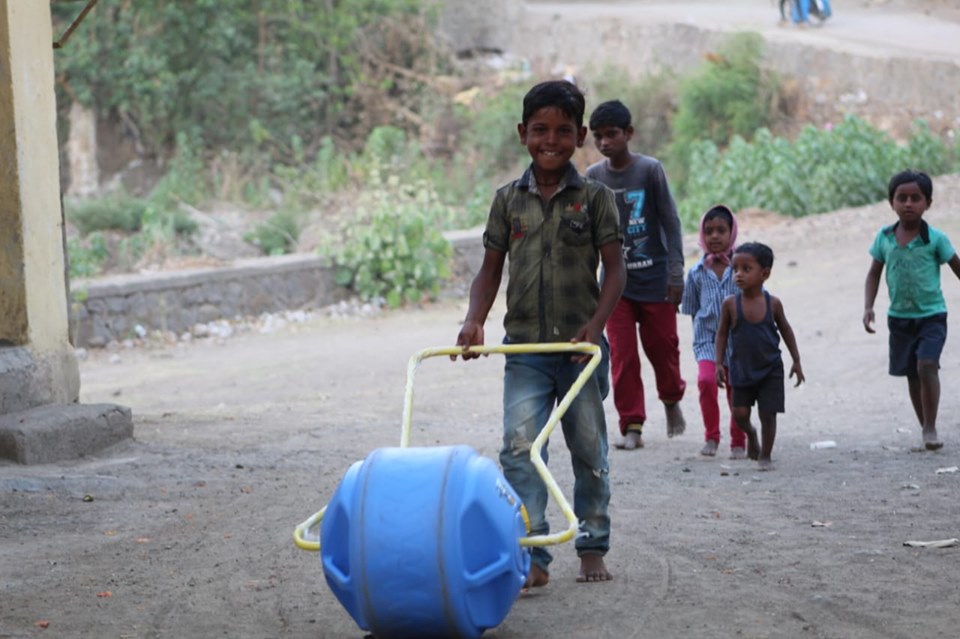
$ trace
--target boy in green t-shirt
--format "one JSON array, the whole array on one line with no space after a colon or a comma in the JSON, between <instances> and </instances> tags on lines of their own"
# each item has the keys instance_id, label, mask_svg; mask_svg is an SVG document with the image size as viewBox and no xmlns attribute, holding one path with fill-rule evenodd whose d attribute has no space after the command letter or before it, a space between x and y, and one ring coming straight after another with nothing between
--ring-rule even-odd
<instances>
[{"instance_id":1,"label":"boy in green t-shirt","mask_svg":"<svg viewBox=\"0 0 960 639\"><path fill-rule=\"evenodd\" d=\"M866 278L863 323L867 333L874 333L874 303L878 292L881 273L885 267L890 303L888 314L889 344L889 373L894 376L906 376L912 405L922 428L924 446L931 451L943 447L935 426L940 396L939 360L947 335L947 311L940 283L940 268L945 262L960 279L960 259L946 235L921 218L931 204L933 187L931 178L923 172L908 169L893 176L888 185L888 199L900 221L879 231L869 251L873 259Z\"/></svg>"}]
</instances>

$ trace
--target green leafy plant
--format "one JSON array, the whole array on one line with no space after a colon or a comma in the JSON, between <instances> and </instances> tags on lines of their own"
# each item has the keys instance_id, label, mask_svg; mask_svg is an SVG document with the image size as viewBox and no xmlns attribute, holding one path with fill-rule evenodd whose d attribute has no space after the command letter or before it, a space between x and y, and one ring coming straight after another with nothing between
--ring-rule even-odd
<instances>
[{"instance_id":1,"label":"green leafy plant","mask_svg":"<svg viewBox=\"0 0 960 639\"><path fill-rule=\"evenodd\" d=\"M190 136L180 132L177 136L176 151L164 176L155 186L148 199L153 207L162 211L175 213L181 203L196 206L206 199L209 190L205 180L207 175L206 167L200 154L202 140L198 134ZM184 227L181 220L173 219L177 232L192 232L188 226Z\"/></svg>"},{"instance_id":2,"label":"green leafy plant","mask_svg":"<svg viewBox=\"0 0 960 639\"><path fill-rule=\"evenodd\" d=\"M109 258L109 252L106 240L101 232L95 231L84 238L68 238L67 243L68 274L70 278L87 278L96 276L101 272L103 264Z\"/></svg>"},{"instance_id":3,"label":"green leafy plant","mask_svg":"<svg viewBox=\"0 0 960 639\"><path fill-rule=\"evenodd\" d=\"M751 144L737 135L723 153L712 141L702 141L692 145L688 194L680 203L681 216L688 227L694 226L704 210L713 203L723 202L736 209L756 207L795 217L871 203L885 198L887 181L892 174L909 166L937 175L957 168L957 153L931 133L923 122L916 122L914 134L906 144L899 144L887 135L854 116L847 116L838 126L820 129L808 125L794 141L774 137L767 128L758 130Z\"/></svg>"},{"instance_id":4,"label":"green leafy plant","mask_svg":"<svg viewBox=\"0 0 960 639\"><path fill-rule=\"evenodd\" d=\"M659 157L663 155L672 139L671 119L678 106L679 79L670 72L662 71L645 76L638 81L631 81L629 71L619 67L608 66L591 75L589 102L594 107L607 100L619 99L630 109L633 119L634 133L630 147L638 152Z\"/></svg>"},{"instance_id":5,"label":"green leafy plant","mask_svg":"<svg viewBox=\"0 0 960 639\"><path fill-rule=\"evenodd\" d=\"M433 31L425 27L437 19L432 0L358 0L318 3L299 0L235 0L226 11L223 0L196 0L186 3L161 0L102 1L56 57L60 105L69 105L73 100L123 121L147 154L166 156L180 131L204 131L206 149L256 149L279 161L290 162L288 142L299 134L309 146L324 136L356 128L362 139L370 127L370 119L358 112L359 100L375 91L387 64L409 67L440 58L428 35ZM415 75L393 74L399 78L389 87L392 97L411 95L411 104L421 89ZM78 13L70 3L52 3L54 30L61 34ZM409 48L409 60L391 57L392 49ZM409 36L397 45L396 32Z\"/></svg>"},{"instance_id":6,"label":"green leafy plant","mask_svg":"<svg viewBox=\"0 0 960 639\"><path fill-rule=\"evenodd\" d=\"M519 142L517 134L517 123L521 120L522 97L530 87L525 84L511 84L489 94L478 96L473 102L473 106L463 107L458 112L463 121L463 129L459 145L464 160L471 160L475 162L474 166L482 167L481 175L490 175L503 170L512 170L526 159L526 150Z\"/></svg>"},{"instance_id":7,"label":"green leafy plant","mask_svg":"<svg viewBox=\"0 0 960 639\"><path fill-rule=\"evenodd\" d=\"M331 260L336 268L337 284L350 287L364 300L382 299L391 307L399 307L406 303L418 303L425 299L433 299L439 292L441 282L450 275L451 247L440 231L440 219L449 214L426 184L405 187L394 177L370 192L359 205L365 214L347 227L343 241L326 243L319 251Z\"/></svg>"},{"instance_id":8,"label":"green leafy plant","mask_svg":"<svg viewBox=\"0 0 960 639\"><path fill-rule=\"evenodd\" d=\"M257 246L268 255L280 255L290 253L295 251L302 227L301 215L289 210L284 210L272 216L272 217L264 223L257 225L254 230L244 236L244 240Z\"/></svg>"},{"instance_id":9,"label":"green leafy plant","mask_svg":"<svg viewBox=\"0 0 960 639\"><path fill-rule=\"evenodd\" d=\"M112 230L127 232L136 232L140 230L147 205L147 201L131 196L123 191L100 198L81 200L65 200L65 213L67 220L75 226L83 236L97 231Z\"/></svg>"},{"instance_id":10,"label":"green leafy plant","mask_svg":"<svg viewBox=\"0 0 960 639\"><path fill-rule=\"evenodd\" d=\"M760 63L763 51L763 39L757 33L741 33L733 36L716 54L710 55L698 71L681 81L678 107L673 123L673 140L667 153L666 162L677 191L682 194L686 189L687 167L695 144L705 140L722 147L738 136L749 140L757 130L769 126L772 120L779 81L776 76L763 68Z\"/></svg>"}]
</instances>

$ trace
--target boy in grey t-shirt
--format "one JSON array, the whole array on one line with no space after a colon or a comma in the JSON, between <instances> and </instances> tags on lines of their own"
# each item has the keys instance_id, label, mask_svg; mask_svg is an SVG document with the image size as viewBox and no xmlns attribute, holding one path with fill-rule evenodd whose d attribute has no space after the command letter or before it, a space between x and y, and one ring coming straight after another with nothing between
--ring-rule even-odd
<instances>
[{"instance_id":1,"label":"boy in grey t-shirt","mask_svg":"<svg viewBox=\"0 0 960 639\"><path fill-rule=\"evenodd\" d=\"M600 104L591 115L589 123L597 148L607 158L586 169L586 175L603 183L614 191L624 238L623 249L627 272L627 282L623 295L605 326L610 344L614 398L622 440L614 444L619 449L643 448L642 430L646 415L637 336L654 370L659 398L665 405L668 437L684 432L685 422L679 403L687 386L681 376L676 316L684 285L682 238L679 218L661 163L655 158L631 152L628 145L633 133L630 110L618 100Z\"/></svg>"}]
</instances>

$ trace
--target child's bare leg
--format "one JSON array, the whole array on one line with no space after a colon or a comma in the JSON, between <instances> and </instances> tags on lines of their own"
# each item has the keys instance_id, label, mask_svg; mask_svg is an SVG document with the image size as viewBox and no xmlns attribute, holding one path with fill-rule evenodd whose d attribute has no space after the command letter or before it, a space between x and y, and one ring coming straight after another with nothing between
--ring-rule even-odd
<instances>
[{"instance_id":1,"label":"child's bare leg","mask_svg":"<svg viewBox=\"0 0 960 639\"><path fill-rule=\"evenodd\" d=\"M534 563L535 564L531 564L530 571L524 585L524 589L527 589L546 586L549 581L549 573L538 565Z\"/></svg>"},{"instance_id":2,"label":"child's bare leg","mask_svg":"<svg viewBox=\"0 0 960 639\"><path fill-rule=\"evenodd\" d=\"M919 377L908 377L908 387L911 403L915 412L918 422L922 427L924 423L921 382Z\"/></svg>"},{"instance_id":3,"label":"child's bare leg","mask_svg":"<svg viewBox=\"0 0 960 639\"><path fill-rule=\"evenodd\" d=\"M921 422L925 447L929 450L937 450L943 445L938 436L936 425L940 395L940 385L938 372L939 366L936 361L928 360L919 360L918 365L921 404L923 413L923 418Z\"/></svg>"},{"instance_id":4,"label":"child's bare leg","mask_svg":"<svg viewBox=\"0 0 960 639\"><path fill-rule=\"evenodd\" d=\"M748 406L737 406L733 408L732 415L738 427L747 437L747 455L750 459L757 460L760 454L760 445L758 435L756 430L750 422L751 408Z\"/></svg>"},{"instance_id":5,"label":"child's bare leg","mask_svg":"<svg viewBox=\"0 0 960 639\"><path fill-rule=\"evenodd\" d=\"M593 553L586 553L580 556L581 561L580 570L577 578L577 582L595 582L608 581L613 579L612 575L607 569L602 555Z\"/></svg>"},{"instance_id":6,"label":"child's bare leg","mask_svg":"<svg viewBox=\"0 0 960 639\"><path fill-rule=\"evenodd\" d=\"M762 441L760 454L758 459L761 470L773 470L771 458L773 446L776 436L776 412L762 412L758 411L761 424L761 437Z\"/></svg>"}]
</instances>

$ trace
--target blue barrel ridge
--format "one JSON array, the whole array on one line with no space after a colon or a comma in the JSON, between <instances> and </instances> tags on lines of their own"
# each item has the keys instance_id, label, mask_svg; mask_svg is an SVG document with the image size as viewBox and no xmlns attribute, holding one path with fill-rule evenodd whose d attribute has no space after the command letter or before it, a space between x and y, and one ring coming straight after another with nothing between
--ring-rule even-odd
<instances>
[{"instance_id":1,"label":"blue barrel ridge","mask_svg":"<svg viewBox=\"0 0 960 639\"><path fill-rule=\"evenodd\" d=\"M522 588L530 567L530 554L518 544L525 531L519 499L494 462L467 446L422 448L380 448L349 468L328 506L321 524L321 561L328 586L360 628L382 639L450 637L474 638L502 622Z\"/></svg>"}]
</instances>

